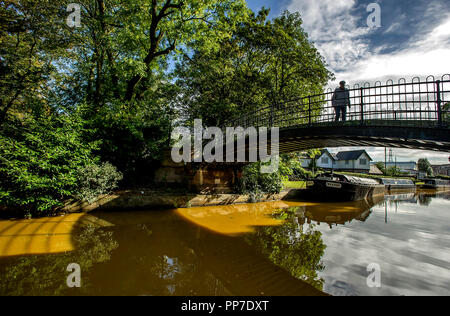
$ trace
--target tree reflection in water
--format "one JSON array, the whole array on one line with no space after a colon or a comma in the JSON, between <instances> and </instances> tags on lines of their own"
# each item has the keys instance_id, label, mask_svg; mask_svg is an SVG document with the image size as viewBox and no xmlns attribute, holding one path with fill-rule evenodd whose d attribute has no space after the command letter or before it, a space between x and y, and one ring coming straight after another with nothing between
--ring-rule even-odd
<instances>
[{"instance_id":1,"label":"tree reflection in water","mask_svg":"<svg viewBox=\"0 0 450 316\"><path fill-rule=\"evenodd\" d=\"M275 216L286 221L285 225L273 227L262 227L258 228L255 234L246 236L246 239L249 244L261 250L262 254L269 258L275 264L288 271L291 275L308 283L321 291L323 290L324 280L318 276L318 273L326 269L321 260L326 247L322 239L322 233L316 230L314 224L303 224L299 219L298 215L305 214L301 207L294 207L282 211Z\"/></svg>"},{"instance_id":2,"label":"tree reflection in water","mask_svg":"<svg viewBox=\"0 0 450 316\"><path fill-rule=\"evenodd\" d=\"M107 232L92 225L88 225L79 229L79 233L74 234L74 242L77 246L75 251L63 254L41 255L23 256L14 258L2 259L8 264L0 264L0 278L1 282L0 295L11 295L15 296L20 295L34 296L51 295L62 295L67 294L68 286L67 288L66 280L69 274L66 270L68 265L75 262L81 266L82 271L86 272L95 264L110 261L111 252L119 246L114 240L111 232ZM89 278L82 278L82 288L75 290L77 294L81 294L90 287Z\"/></svg>"}]
</instances>

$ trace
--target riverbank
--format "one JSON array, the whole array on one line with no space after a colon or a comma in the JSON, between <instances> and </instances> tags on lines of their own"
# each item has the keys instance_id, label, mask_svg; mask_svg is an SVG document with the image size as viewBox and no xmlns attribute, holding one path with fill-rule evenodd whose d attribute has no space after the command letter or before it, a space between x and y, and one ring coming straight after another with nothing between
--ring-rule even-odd
<instances>
[{"instance_id":1,"label":"riverbank","mask_svg":"<svg viewBox=\"0 0 450 316\"><path fill-rule=\"evenodd\" d=\"M149 209L158 209L165 208L169 209L226 205L278 201L292 199L297 197L302 189L287 189L278 194L266 194L257 196L251 195L227 194L207 194L207 195L164 193L152 191L140 190L131 190L115 192L114 194L101 196L91 203L85 202L68 202L62 211L67 213L90 212L96 210L106 210Z\"/></svg>"}]
</instances>

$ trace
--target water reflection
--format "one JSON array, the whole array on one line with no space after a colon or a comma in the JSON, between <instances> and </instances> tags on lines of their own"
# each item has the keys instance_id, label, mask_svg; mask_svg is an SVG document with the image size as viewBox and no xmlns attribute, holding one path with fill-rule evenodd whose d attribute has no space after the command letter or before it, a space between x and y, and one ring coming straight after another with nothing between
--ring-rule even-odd
<instances>
[{"instance_id":1,"label":"water reflection","mask_svg":"<svg viewBox=\"0 0 450 316\"><path fill-rule=\"evenodd\" d=\"M336 295L379 294L436 294L449 293L449 270L450 220L448 195L433 195L419 192L415 194L405 194L357 203L332 203L280 202L156 212L96 213L81 217L70 229L70 246L62 253L51 253L35 256L32 251L26 256L0 257L1 295L248 295L322 295L326 293ZM383 288L378 291L366 287L367 265L374 262L379 263L383 270ZM66 266L71 263L79 263L82 269L82 289L68 289L66 285ZM6 233L14 231L4 222L0 222ZM429 198L429 208L419 203ZM20 229L16 228L14 236L21 238ZM45 232L33 229L41 235Z\"/></svg>"},{"instance_id":2,"label":"water reflection","mask_svg":"<svg viewBox=\"0 0 450 316\"><path fill-rule=\"evenodd\" d=\"M66 271L67 266L72 263L77 263L81 265L84 271L91 269L96 264L111 260L110 253L119 246L113 239L111 233L100 231L93 225L88 225L81 228L71 236L74 239L69 242L77 245L76 250L61 254L33 255L18 257L7 257L0 260L0 276L1 282L0 295L62 295L67 293L66 279L68 274ZM83 287L88 288L90 281L88 278L83 278Z\"/></svg>"}]
</instances>

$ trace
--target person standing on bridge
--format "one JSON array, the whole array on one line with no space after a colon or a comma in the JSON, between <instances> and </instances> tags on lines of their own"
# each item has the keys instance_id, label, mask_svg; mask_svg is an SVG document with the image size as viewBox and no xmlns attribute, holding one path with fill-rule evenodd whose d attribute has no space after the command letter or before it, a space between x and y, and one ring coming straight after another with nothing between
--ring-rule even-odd
<instances>
[{"instance_id":1,"label":"person standing on bridge","mask_svg":"<svg viewBox=\"0 0 450 316\"><path fill-rule=\"evenodd\" d=\"M345 87L346 83L345 81L341 81L340 83L340 87L336 88L332 98L332 105L335 109L336 114L336 118L335 120L337 123L340 119L340 117L342 117L342 121L346 122L347 108L347 107L351 108L350 95L350 91Z\"/></svg>"}]
</instances>

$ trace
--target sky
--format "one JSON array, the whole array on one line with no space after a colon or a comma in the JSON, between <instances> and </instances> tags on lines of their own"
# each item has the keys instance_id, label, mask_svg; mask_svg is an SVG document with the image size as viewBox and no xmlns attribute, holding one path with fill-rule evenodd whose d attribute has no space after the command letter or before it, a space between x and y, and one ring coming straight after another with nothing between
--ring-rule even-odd
<instances>
[{"instance_id":1,"label":"sky","mask_svg":"<svg viewBox=\"0 0 450 316\"><path fill-rule=\"evenodd\" d=\"M312 41L324 57L330 70L335 74L336 82L330 82L330 87L336 87L339 81L344 80L351 85L368 82L373 85L376 81L386 82L389 78L395 81L402 77L408 81L417 76L424 79L429 75L439 77L450 72L450 0L247 0L248 5L255 11L263 7L270 8L272 19L286 10L300 13L303 19L304 28ZM450 153L442 153L393 149L398 161L416 161L421 158L427 158L434 164L448 164ZM380 10L380 27L369 27L367 21L373 10L368 11L368 5L378 3ZM365 148L376 162L384 160L384 148ZM338 148L329 150L333 152L348 149Z\"/></svg>"}]
</instances>

